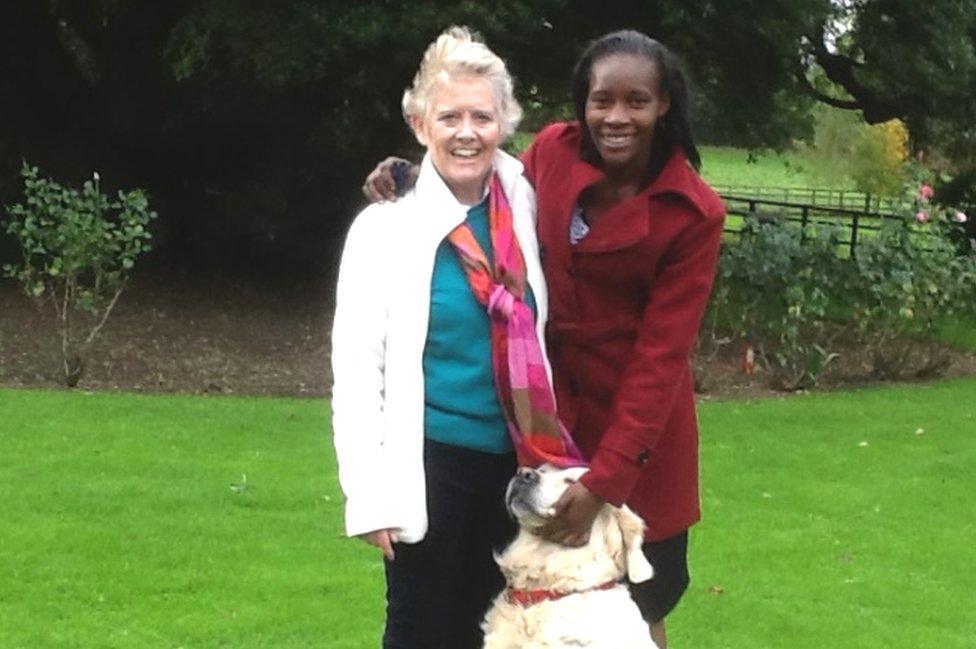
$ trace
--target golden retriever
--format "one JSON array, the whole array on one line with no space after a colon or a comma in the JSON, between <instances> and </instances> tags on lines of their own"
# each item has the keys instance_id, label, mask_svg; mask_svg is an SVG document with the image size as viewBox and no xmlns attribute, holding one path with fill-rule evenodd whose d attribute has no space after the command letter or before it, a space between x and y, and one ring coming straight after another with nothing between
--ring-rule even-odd
<instances>
[{"instance_id":1,"label":"golden retriever","mask_svg":"<svg viewBox=\"0 0 976 649\"><path fill-rule=\"evenodd\" d=\"M657 649L650 637L648 627L630 596L626 581L644 582L653 576L653 570L641 551L644 527L643 521L629 509L605 505L596 518L587 545L580 547L569 547L547 541L533 533L551 516L552 507L569 484L579 480L586 468L560 469L547 465L537 469L522 468L510 482L506 496L506 505L521 527L517 537L496 559L507 581L507 587L495 600L482 625L485 632L485 649L551 649L577 647L596 649Z\"/></svg>"}]
</instances>

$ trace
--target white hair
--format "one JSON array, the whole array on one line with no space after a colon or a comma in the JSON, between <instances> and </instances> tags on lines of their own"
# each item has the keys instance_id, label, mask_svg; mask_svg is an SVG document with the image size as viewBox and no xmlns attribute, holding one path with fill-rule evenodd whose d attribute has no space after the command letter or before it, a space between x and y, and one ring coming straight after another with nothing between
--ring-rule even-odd
<instances>
[{"instance_id":1,"label":"white hair","mask_svg":"<svg viewBox=\"0 0 976 649\"><path fill-rule=\"evenodd\" d=\"M428 46L411 86L405 90L402 101L403 116L409 125L414 117L422 119L426 116L429 102L434 89L441 83L447 83L460 76L470 76L488 79L492 87L502 134L506 138L515 131L522 117L522 109L514 97L513 82L503 60L493 52L466 27L452 26L441 33L435 41Z\"/></svg>"}]
</instances>

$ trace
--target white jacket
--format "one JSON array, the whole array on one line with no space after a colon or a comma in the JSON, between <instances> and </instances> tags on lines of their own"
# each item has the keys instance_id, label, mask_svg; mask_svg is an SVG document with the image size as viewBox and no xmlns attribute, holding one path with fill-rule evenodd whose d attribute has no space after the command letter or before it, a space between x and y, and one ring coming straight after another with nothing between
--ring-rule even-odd
<instances>
[{"instance_id":1,"label":"white jacket","mask_svg":"<svg viewBox=\"0 0 976 649\"><path fill-rule=\"evenodd\" d=\"M436 250L448 234L466 218L468 207L458 202L426 156L415 188L397 202L371 204L356 217L347 236L339 272L332 340L333 391L332 396L334 442L338 459L340 482L346 498L346 533L351 536L386 528L396 529L402 542L417 543L427 534L425 479L423 460L424 420L424 378L422 362L428 327L431 282ZM525 258L527 278L537 304L537 333L542 344L547 311L547 295L539 258L535 227L535 195L518 160L498 150L493 163L513 210L515 233Z\"/></svg>"}]
</instances>

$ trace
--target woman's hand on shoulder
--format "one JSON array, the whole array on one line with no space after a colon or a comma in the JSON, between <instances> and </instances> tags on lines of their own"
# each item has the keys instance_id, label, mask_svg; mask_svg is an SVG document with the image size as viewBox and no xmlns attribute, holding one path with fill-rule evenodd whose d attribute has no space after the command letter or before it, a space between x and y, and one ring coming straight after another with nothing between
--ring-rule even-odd
<instances>
[{"instance_id":1,"label":"woman's hand on shoulder","mask_svg":"<svg viewBox=\"0 0 976 649\"><path fill-rule=\"evenodd\" d=\"M393 544L398 542L398 537L396 529L381 529L356 536L370 545L380 548L387 559L392 561L394 558Z\"/></svg>"},{"instance_id":2,"label":"woman's hand on shoulder","mask_svg":"<svg viewBox=\"0 0 976 649\"><path fill-rule=\"evenodd\" d=\"M407 190L415 186L419 171L419 167L404 159L390 156L380 162L367 177L362 188L364 196L372 203L388 201L394 201ZM401 175L401 185L399 194L397 184L397 175ZM402 165L403 171L394 172L397 165Z\"/></svg>"}]
</instances>

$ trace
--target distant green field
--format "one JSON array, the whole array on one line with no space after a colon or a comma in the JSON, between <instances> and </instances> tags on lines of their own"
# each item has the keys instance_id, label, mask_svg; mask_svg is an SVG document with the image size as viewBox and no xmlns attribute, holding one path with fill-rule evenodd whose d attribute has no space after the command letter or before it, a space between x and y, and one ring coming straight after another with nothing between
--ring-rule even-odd
<instances>
[{"instance_id":1,"label":"distant green field","mask_svg":"<svg viewBox=\"0 0 976 649\"><path fill-rule=\"evenodd\" d=\"M855 187L849 178L837 176L828 161L805 151L793 152L753 151L729 147L701 146L700 151L703 160L702 175L712 184L752 187L828 187L832 189L851 190ZM509 150L514 153L521 152L531 144L534 134L519 131L511 139L508 145Z\"/></svg>"},{"instance_id":2,"label":"distant green field","mask_svg":"<svg viewBox=\"0 0 976 649\"><path fill-rule=\"evenodd\" d=\"M850 179L832 176L827 161L805 152L790 152L778 153L770 151L752 152L737 148L704 146L701 151L703 161L702 174L711 184L722 185L768 187L829 187L835 189L854 189Z\"/></svg>"},{"instance_id":3,"label":"distant green field","mask_svg":"<svg viewBox=\"0 0 976 649\"><path fill-rule=\"evenodd\" d=\"M342 537L342 510L324 400L110 394L0 390L0 646L4 649L306 649L371 649L377 647L383 620L383 566L376 549ZM691 536L692 587L669 623L674 648L757 648L969 649L976 634L971 593L976 574L971 548L976 529L971 509L976 457L976 379L745 402L705 403L701 409L704 520Z\"/></svg>"}]
</instances>

